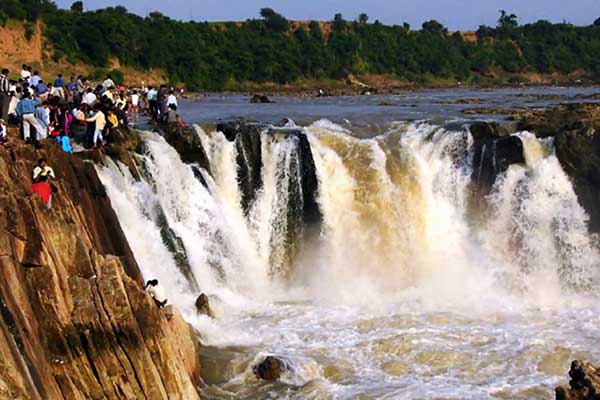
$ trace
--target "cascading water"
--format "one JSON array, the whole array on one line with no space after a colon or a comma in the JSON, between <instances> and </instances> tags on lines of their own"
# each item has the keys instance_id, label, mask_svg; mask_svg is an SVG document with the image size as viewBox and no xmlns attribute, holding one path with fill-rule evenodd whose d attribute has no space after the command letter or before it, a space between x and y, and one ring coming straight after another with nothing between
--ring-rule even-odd
<instances>
[{"instance_id":1,"label":"cascading water","mask_svg":"<svg viewBox=\"0 0 600 400\"><path fill-rule=\"evenodd\" d=\"M306 238L301 216L304 205L302 158L298 136L284 133L261 134L262 182L248 211L244 211L238 173L240 145L217 132L209 134L197 129L210 161L212 176L203 170L207 189L167 143L156 134L144 134L146 154L138 158L146 179L136 182L125 167L109 162L99 172L145 277L160 279L169 292L169 300L177 305L201 335L207 357L205 398L442 398L547 398L573 355L587 351L597 358L600 354L592 344L599 339L600 309L592 302L598 290L599 248L586 229L586 216L548 141L524 132L517 134L524 144L526 165L513 165L497 179L488 197L485 215L474 218L469 207L473 169L473 141L467 131L452 131L426 124L395 123L385 135L360 141L349 131L328 121L319 121L304 129L311 147L319 183L318 201L322 219L320 236ZM279 385L257 383L251 373L252 365L265 354L277 354L291 366ZM168 227L183 245L193 282L163 240L158 209L162 211ZM216 320L197 316L192 304L200 291L208 293L222 310Z\"/></svg>"}]
</instances>

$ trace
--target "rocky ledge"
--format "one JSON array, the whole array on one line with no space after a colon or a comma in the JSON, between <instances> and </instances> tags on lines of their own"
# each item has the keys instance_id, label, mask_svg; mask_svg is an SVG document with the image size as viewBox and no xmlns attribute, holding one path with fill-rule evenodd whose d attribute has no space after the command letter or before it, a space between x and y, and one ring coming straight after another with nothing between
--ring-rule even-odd
<instances>
[{"instance_id":1,"label":"rocky ledge","mask_svg":"<svg viewBox=\"0 0 600 400\"><path fill-rule=\"evenodd\" d=\"M592 364L582 361L577 360L572 363L569 375L571 379L568 386L561 386L556 388L556 400L600 400L600 369L595 367Z\"/></svg>"},{"instance_id":2,"label":"rocky ledge","mask_svg":"<svg viewBox=\"0 0 600 400\"><path fill-rule=\"evenodd\" d=\"M198 342L192 329L174 309L159 310L143 289L140 271L92 162L86 161L81 157L64 153L50 142L39 151L17 140L7 147L0 147L0 399L196 399L201 384ZM52 209L46 209L40 198L28 196L33 166L39 157L46 157L56 173L58 192L53 196ZM92 158L102 158L98 151Z\"/></svg>"},{"instance_id":3,"label":"rocky ledge","mask_svg":"<svg viewBox=\"0 0 600 400\"><path fill-rule=\"evenodd\" d=\"M531 110L515 114L512 118L518 121L518 129L532 131L539 137L553 137L557 156L563 168L573 182L575 191L581 204L586 210L590 218L589 227L592 232L600 233L600 108L600 104L566 104L554 108L542 110Z\"/></svg>"},{"instance_id":4,"label":"rocky ledge","mask_svg":"<svg viewBox=\"0 0 600 400\"><path fill-rule=\"evenodd\" d=\"M488 194L499 173L507 169L511 164L524 162L523 145L518 137L508 134L517 131L530 131L540 138L553 138L557 158L572 181L579 201L590 217L589 224L590 231L600 234L600 104L566 104L547 109L536 109L514 112L509 123L481 122L473 123L470 127L475 149L473 183L476 205L481 206L482 198Z\"/></svg>"}]
</instances>

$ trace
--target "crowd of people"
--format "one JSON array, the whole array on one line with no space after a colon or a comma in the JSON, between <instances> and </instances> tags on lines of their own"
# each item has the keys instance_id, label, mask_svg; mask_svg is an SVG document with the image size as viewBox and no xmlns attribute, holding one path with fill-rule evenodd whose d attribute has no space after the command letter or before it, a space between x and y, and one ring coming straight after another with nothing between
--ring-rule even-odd
<instances>
[{"instance_id":1,"label":"crowd of people","mask_svg":"<svg viewBox=\"0 0 600 400\"><path fill-rule=\"evenodd\" d=\"M116 135L124 135L127 131L117 128L137 125L140 121L140 117L144 116L155 123L174 124L185 127L185 122L177 113L178 100L173 87L169 90L165 84L157 88L143 85L139 88L135 89L117 85L108 74L102 82L94 84L82 76L72 76L67 80L59 73L53 81L47 81L29 66L24 65L17 79L9 79L9 69L3 68L0 75L0 146L9 145L8 125L18 126L21 139L39 149L43 144L59 146L64 152L72 153L74 142L85 148L98 148L115 140ZM39 196L47 208L51 208L52 196L59 189L51 182L56 179L53 169L49 167L45 158L40 158L32 173L32 183L29 194Z\"/></svg>"},{"instance_id":2,"label":"crowd of people","mask_svg":"<svg viewBox=\"0 0 600 400\"><path fill-rule=\"evenodd\" d=\"M89 148L100 147L114 140L115 130L121 126L131 126L138 123L142 115L148 116L156 123L174 123L185 127L185 122L177 113L178 101L175 90L164 85L157 88L143 85L137 89L129 89L123 86L116 85L110 75L97 84L93 84L83 76L72 76L66 80L61 73L52 80L47 80L29 66L24 65L17 79L9 79L9 69L2 69L0 76L0 145L8 143L6 124L19 126L22 139L38 148L44 139L53 138L66 151L72 151L72 141Z\"/></svg>"}]
</instances>

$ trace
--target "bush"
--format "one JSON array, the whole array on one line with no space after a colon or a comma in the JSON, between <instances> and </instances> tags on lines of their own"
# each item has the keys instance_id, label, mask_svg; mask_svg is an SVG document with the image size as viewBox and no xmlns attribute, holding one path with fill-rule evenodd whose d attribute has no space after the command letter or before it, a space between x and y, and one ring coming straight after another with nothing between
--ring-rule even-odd
<instances>
[{"instance_id":1,"label":"bush","mask_svg":"<svg viewBox=\"0 0 600 400\"><path fill-rule=\"evenodd\" d=\"M119 86L124 84L125 78L123 72L119 70L115 69L107 73L109 74L116 85Z\"/></svg>"}]
</instances>

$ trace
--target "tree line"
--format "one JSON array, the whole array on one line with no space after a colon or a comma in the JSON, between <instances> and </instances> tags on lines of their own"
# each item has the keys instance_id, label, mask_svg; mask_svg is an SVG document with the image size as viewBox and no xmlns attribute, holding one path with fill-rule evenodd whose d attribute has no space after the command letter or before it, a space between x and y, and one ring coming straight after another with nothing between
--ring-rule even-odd
<instances>
[{"instance_id":1,"label":"tree line","mask_svg":"<svg viewBox=\"0 0 600 400\"><path fill-rule=\"evenodd\" d=\"M304 79L340 79L350 74L384 74L409 83L440 79L475 83L493 73L522 73L526 72L567 74L584 70L592 80L600 77L600 66L597 60L600 53L600 18L589 26L574 26L566 22L555 24L543 20L519 26L517 16L501 11L496 27L480 26L474 40L468 40L459 32L451 33L437 20L426 21L417 31L406 24L389 26L376 21L371 23L366 13L349 22L339 13L325 25L315 21L301 24L290 21L270 8L261 9L259 18L238 22L214 23L177 21L155 11L143 18L120 6L85 12L82 1L74 2L70 9L60 9L50 0L3 0L0 4L0 23L13 19L35 22L39 19L43 20L45 40L51 45L54 60L72 63L84 62L97 67L107 66L111 57L118 57L122 64L143 69L160 68L166 71L171 81L183 83L190 89L220 90L234 88L242 81L289 83Z\"/></svg>"}]
</instances>

